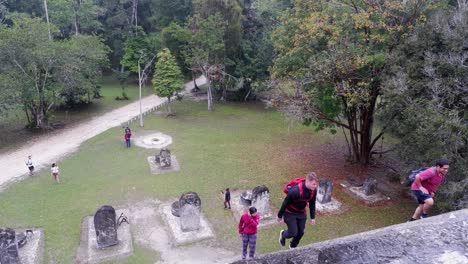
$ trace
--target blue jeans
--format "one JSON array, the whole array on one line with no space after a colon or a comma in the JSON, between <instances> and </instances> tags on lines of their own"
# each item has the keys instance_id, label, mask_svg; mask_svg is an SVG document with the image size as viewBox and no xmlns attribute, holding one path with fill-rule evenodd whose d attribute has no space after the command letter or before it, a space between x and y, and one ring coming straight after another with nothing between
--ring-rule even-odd
<instances>
[{"instance_id":1,"label":"blue jeans","mask_svg":"<svg viewBox=\"0 0 468 264\"><path fill-rule=\"evenodd\" d=\"M126 146L127 148L131 147L131 141L129 137L126 141Z\"/></svg>"}]
</instances>

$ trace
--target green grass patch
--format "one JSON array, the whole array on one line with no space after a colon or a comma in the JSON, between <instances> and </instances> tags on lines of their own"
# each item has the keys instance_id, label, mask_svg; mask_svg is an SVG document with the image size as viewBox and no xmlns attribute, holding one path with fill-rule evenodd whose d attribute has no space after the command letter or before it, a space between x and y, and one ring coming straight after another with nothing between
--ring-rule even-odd
<instances>
[{"instance_id":1,"label":"green grass patch","mask_svg":"<svg viewBox=\"0 0 468 264\"><path fill-rule=\"evenodd\" d=\"M145 116L145 128L132 127L135 136L142 132L159 131L172 136L174 141L170 148L171 152L176 155L181 167L180 171L157 175L150 174L146 158L157 151L135 147L126 150L122 141L122 128L111 129L85 142L78 152L59 162L61 174L61 184L54 183L49 169L40 171L37 176L12 186L0 195L0 226L17 227L40 227L45 229L45 252L55 252L45 254L45 263L71 263L79 243L80 223L83 217L94 214L101 205L110 204L117 208L148 198L163 200L179 197L183 192L194 191L201 195L202 209L214 229L218 245L238 252L240 245L237 233L237 223L228 210L224 210L220 193L226 187L243 189L265 184L271 189L271 201L276 208L280 207L283 198L282 187L288 179L299 175L291 175L288 160L283 151L289 145L307 141L317 146L334 141L339 136L313 132L312 128L291 124L279 113L257 104L217 104L214 112L207 112L205 104L186 100L172 104L177 114L175 118L166 118L154 115ZM377 208L367 208L356 203L345 194L337 190L334 194L351 206L351 210L340 216L328 216L318 217L316 226L307 226L301 245L333 238L403 222L413 208L412 203L394 204ZM258 252L263 253L279 250L277 243L277 234L284 225L275 225L259 231ZM153 263L158 254L137 247L133 258L115 263ZM334 177L331 171L329 177Z\"/></svg>"}]
</instances>

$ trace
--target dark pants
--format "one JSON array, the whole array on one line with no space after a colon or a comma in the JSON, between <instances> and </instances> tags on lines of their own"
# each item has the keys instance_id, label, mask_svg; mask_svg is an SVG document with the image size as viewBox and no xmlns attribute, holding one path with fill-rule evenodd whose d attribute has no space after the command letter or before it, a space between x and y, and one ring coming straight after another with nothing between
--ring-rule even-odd
<instances>
[{"instance_id":1,"label":"dark pants","mask_svg":"<svg viewBox=\"0 0 468 264\"><path fill-rule=\"evenodd\" d=\"M249 256L250 258L254 258L256 247L257 234L242 234L242 259L245 259L247 255L247 248L249 245Z\"/></svg>"},{"instance_id":2,"label":"dark pants","mask_svg":"<svg viewBox=\"0 0 468 264\"><path fill-rule=\"evenodd\" d=\"M131 145L131 142L129 137L127 140L126 138L126 146L128 149Z\"/></svg>"},{"instance_id":3,"label":"dark pants","mask_svg":"<svg viewBox=\"0 0 468 264\"><path fill-rule=\"evenodd\" d=\"M227 208L231 209L231 205L229 200L225 200L224 203L224 207Z\"/></svg>"},{"instance_id":4,"label":"dark pants","mask_svg":"<svg viewBox=\"0 0 468 264\"><path fill-rule=\"evenodd\" d=\"M298 244L304 234L305 225L307 220L307 215L305 214L297 214L285 213L283 217L284 221L287 225L288 229L283 232L283 237L287 239L292 238L291 242L290 243L290 247L293 248L297 247Z\"/></svg>"},{"instance_id":5,"label":"dark pants","mask_svg":"<svg viewBox=\"0 0 468 264\"><path fill-rule=\"evenodd\" d=\"M419 190L412 190L413 193L417 200L419 204L425 204L425 200L428 199L432 198L433 197L429 194L426 194Z\"/></svg>"}]
</instances>

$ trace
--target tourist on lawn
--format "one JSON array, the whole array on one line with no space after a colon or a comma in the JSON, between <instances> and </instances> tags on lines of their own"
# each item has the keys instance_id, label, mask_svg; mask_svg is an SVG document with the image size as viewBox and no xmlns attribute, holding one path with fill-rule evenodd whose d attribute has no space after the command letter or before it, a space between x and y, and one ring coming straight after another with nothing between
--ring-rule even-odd
<instances>
[{"instance_id":1,"label":"tourist on lawn","mask_svg":"<svg viewBox=\"0 0 468 264\"><path fill-rule=\"evenodd\" d=\"M32 156L30 155L29 154L28 159L25 163L29 170L29 174L31 177L34 173L34 168L32 160Z\"/></svg>"},{"instance_id":2,"label":"tourist on lawn","mask_svg":"<svg viewBox=\"0 0 468 264\"><path fill-rule=\"evenodd\" d=\"M56 163L53 163L51 169L51 171L52 175L57 183L59 183L59 168Z\"/></svg>"},{"instance_id":3,"label":"tourist on lawn","mask_svg":"<svg viewBox=\"0 0 468 264\"><path fill-rule=\"evenodd\" d=\"M434 196L440 184L444 183L444 180L449 168L449 164L447 160L443 159L437 161L435 167L431 167L423 171L418 174L416 174L415 179L411 186L411 189L417 200L419 204L414 213L410 221L428 217L429 210L433 207L434 203Z\"/></svg>"},{"instance_id":4,"label":"tourist on lawn","mask_svg":"<svg viewBox=\"0 0 468 264\"><path fill-rule=\"evenodd\" d=\"M257 232L257 227L259 224L260 218L255 207L250 207L248 211L244 213L241 217L238 227L239 234L242 239L242 259L245 260L247 255L247 248L249 245L249 257L254 258L256 248Z\"/></svg>"},{"instance_id":5,"label":"tourist on lawn","mask_svg":"<svg viewBox=\"0 0 468 264\"><path fill-rule=\"evenodd\" d=\"M128 148L132 147L131 146L131 134L132 136L130 128L127 126L125 129L125 133L124 137L127 149Z\"/></svg>"},{"instance_id":6,"label":"tourist on lawn","mask_svg":"<svg viewBox=\"0 0 468 264\"><path fill-rule=\"evenodd\" d=\"M286 230L281 230L279 236L279 242L281 246L285 246L286 242L286 239L292 238L288 248L296 248L304 234L305 225L307 220L306 206L309 205L310 215L310 224L315 225L315 215L316 191L318 184L318 180L317 176L314 172L310 172L302 181L288 189L287 194L277 215L277 222L282 222L284 220L287 226Z\"/></svg>"},{"instance_id":7,"label":"tourist on lawn","mask_svg":"<svg viewBox=\"0 0 468 264\"><path fill-rule=\"evenodd\" d=\"M230 202L231 198L230 189L228 188L226 188L224 202L224 209L231 209L231 205Z\"/></svg>"}]
</instances>

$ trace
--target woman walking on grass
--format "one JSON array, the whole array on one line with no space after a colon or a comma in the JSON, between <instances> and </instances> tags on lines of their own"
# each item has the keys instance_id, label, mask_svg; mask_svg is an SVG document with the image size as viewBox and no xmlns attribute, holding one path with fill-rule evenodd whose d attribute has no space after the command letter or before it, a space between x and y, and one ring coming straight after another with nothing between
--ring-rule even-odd
<instances>
[{"instance_id":1,"label":"woman walking on grass","mask_svg":"<svg viewBox=\"0 0 468 264\"><path fill-rule=\"evenodd\" d=\"M59 167L55 164L57 163L53 163L51 169L51 171L52 175L57 183L59 183Z\"/></svg>"}]
</instances>

